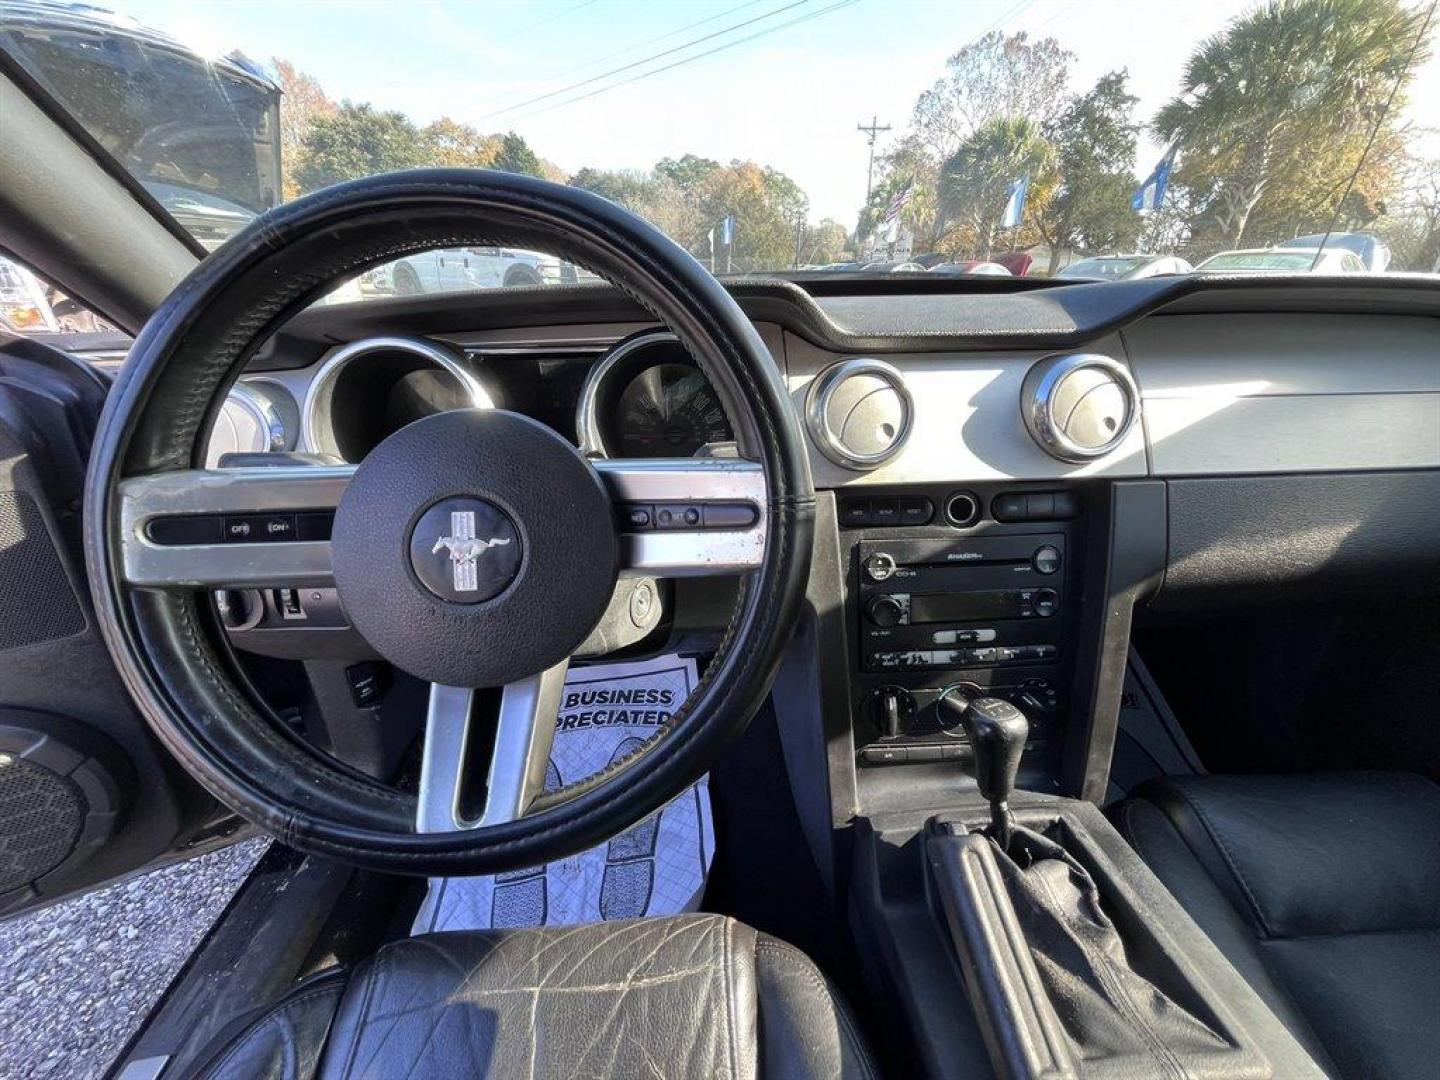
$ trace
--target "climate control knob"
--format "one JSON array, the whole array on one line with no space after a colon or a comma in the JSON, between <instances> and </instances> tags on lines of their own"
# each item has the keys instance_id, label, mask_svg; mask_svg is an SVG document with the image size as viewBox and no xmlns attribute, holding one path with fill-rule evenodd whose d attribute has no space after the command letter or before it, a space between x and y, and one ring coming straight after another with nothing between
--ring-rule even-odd
<instances>
[{"instance_id":1,"label":"climate control knob","mask_svg":"<svg viewBox=\"0 0 1440 1080\"><path fill-rule=\"evenodd\" d=\"M872 598L866 605L866 616L872 624L884 628L894 627L903 621L905 614L904 605L893 596L882 594Z\"/></svg>"}]
</instances>

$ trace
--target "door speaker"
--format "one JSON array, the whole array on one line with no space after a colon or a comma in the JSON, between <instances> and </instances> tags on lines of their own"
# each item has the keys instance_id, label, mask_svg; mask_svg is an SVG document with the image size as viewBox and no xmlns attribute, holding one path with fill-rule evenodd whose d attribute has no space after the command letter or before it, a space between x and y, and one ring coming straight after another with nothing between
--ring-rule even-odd
<instances>
[{"instance_id":1,"label":"door speaker","mask_svg":"<svg viewBox=\"0 0 1440 1080\"><path fill-rule=\"evenodd\" d=\"M37 502L26 492L0 491L0 608L0 650L17 648L73 635L85 629L85 620Z\"/></svg>"},{"instance_id":2,"label":"door speaker","mask_svg":"<svg viewBox=\"0 0 1440 1080\"><path fill-rule=\"evenodd\" d=\"M49 892L44 883L69 873L98 849L115 830L122 808L123 787L116 774L125 768L125 754L105 736L70 718L22 710L0 708L0 912Z\"/></svg>"}]
</instances>

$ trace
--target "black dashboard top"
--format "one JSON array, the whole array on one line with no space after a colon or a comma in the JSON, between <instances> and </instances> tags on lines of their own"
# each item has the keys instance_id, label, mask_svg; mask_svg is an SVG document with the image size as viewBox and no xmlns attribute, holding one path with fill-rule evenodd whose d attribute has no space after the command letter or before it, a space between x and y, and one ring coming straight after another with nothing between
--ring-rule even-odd
<instances>
[{"instance_id":1,"label":"black dashboard top","mask_svg":"<svg viewBox=\"0 0 1440 1080\"><path fill-rule=\"evenodd\" d=\"M727 286L753 320L777 323L819 346L841 352L891 352L995 348L1063 348L1076 346L1153 314L1262 311L1361 312L1440 316L1440 281L1426 275L1386 274L1346 277L1277 276L1273 278L1205 276L1158 277L1136 281L1068 284L1027 279L941 280L936 281L751 278L728 281ZM565 324L650 321L652 317L622 292L601 283L378 299L312 308L295 317L256 359L251 370L304 366L331 345L383 333L441 334L473 330Z\"/></svg>"}]
</instances>

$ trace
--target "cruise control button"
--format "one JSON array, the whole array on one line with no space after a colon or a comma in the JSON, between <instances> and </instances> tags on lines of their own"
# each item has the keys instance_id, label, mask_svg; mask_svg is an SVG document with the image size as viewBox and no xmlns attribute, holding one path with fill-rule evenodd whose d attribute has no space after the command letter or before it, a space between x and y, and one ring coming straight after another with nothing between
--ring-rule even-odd
<instances>
[{"instance_id":1,"label":"cruise control button","mask_svg":"<svg viewBox=\"0 0 1440 1080\"><path fill-rule=\"evenodd\" d=\"M703 509L704 527L714 529L743 529L754 525L757 519L757 512L751 504L739 503L741 504L706 504Z\"/></svg>"},{"instance_id":2,"label":"cruise control button","mask_svg":"<svg viewBox=\"0 0 1440 1080\"><path fill-rule=\"evenodd\" d=\"M165 545L209 544L218 542L226 537L222 519L215 515L186 515L151 519L146 526L146 535L153 543Z\"/></svg>"},{"instance_id":3,"label":"cruise control button","mask_svg":"<svg viewBox=\"0 0 1440 1080\"><path fill-rule=\"evenodd\" d=\"M290 515L269 515L260 519L259 525L260 539L271 542L288 541L295 538L296 528L296 515Z\"/></svg>"},{"instance_id":4,"label":"cruise control button","mask_svg":"<svg viewBox=\"0 0 1440 1080\"><path fill-rule=\"evenodd\" d=\"M624 508L625 527L635 530L649 529L652 524L652 511L649 506L637 505L632 505Z\"/></svg>"}]
</instances>

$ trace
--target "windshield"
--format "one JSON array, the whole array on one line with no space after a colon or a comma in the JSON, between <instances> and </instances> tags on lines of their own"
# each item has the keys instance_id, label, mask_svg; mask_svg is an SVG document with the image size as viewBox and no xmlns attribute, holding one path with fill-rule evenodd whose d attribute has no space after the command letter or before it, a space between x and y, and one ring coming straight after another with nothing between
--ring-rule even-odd
<instances>
[{"instance_id":1,"label":"windshield","mask_svg":"<svg viewBox=\"0 0 1440 1080\"><path fill-rule=\"evenodd\" d=\"M1340 272L1355 265L1319 255L1344 244L1367 272L1440 272L1440 72L1431 50L1433 5L1393 0L1243 0L1145 5L1073 0L949 4L913 0L697 0L681 5L635 0L541 0L503 5L335 3L178 4L167 0L117 0L113 15L80 5L0 0L0 45L200 242L212 248L273 204L343 180L423 165L476 166L525 173L587 188L649 219L718 274L919 275L952 263L996 262L1025 275L1118 279L1139 272L1146 257L1163 256L1234 272ZM425 253L372 271L342 290L341 298L585 282L586 272L540 252L479 248ZM1272 250L1299 237L1307 243L1282 256Z\"/></svg>"}]
</instances>

